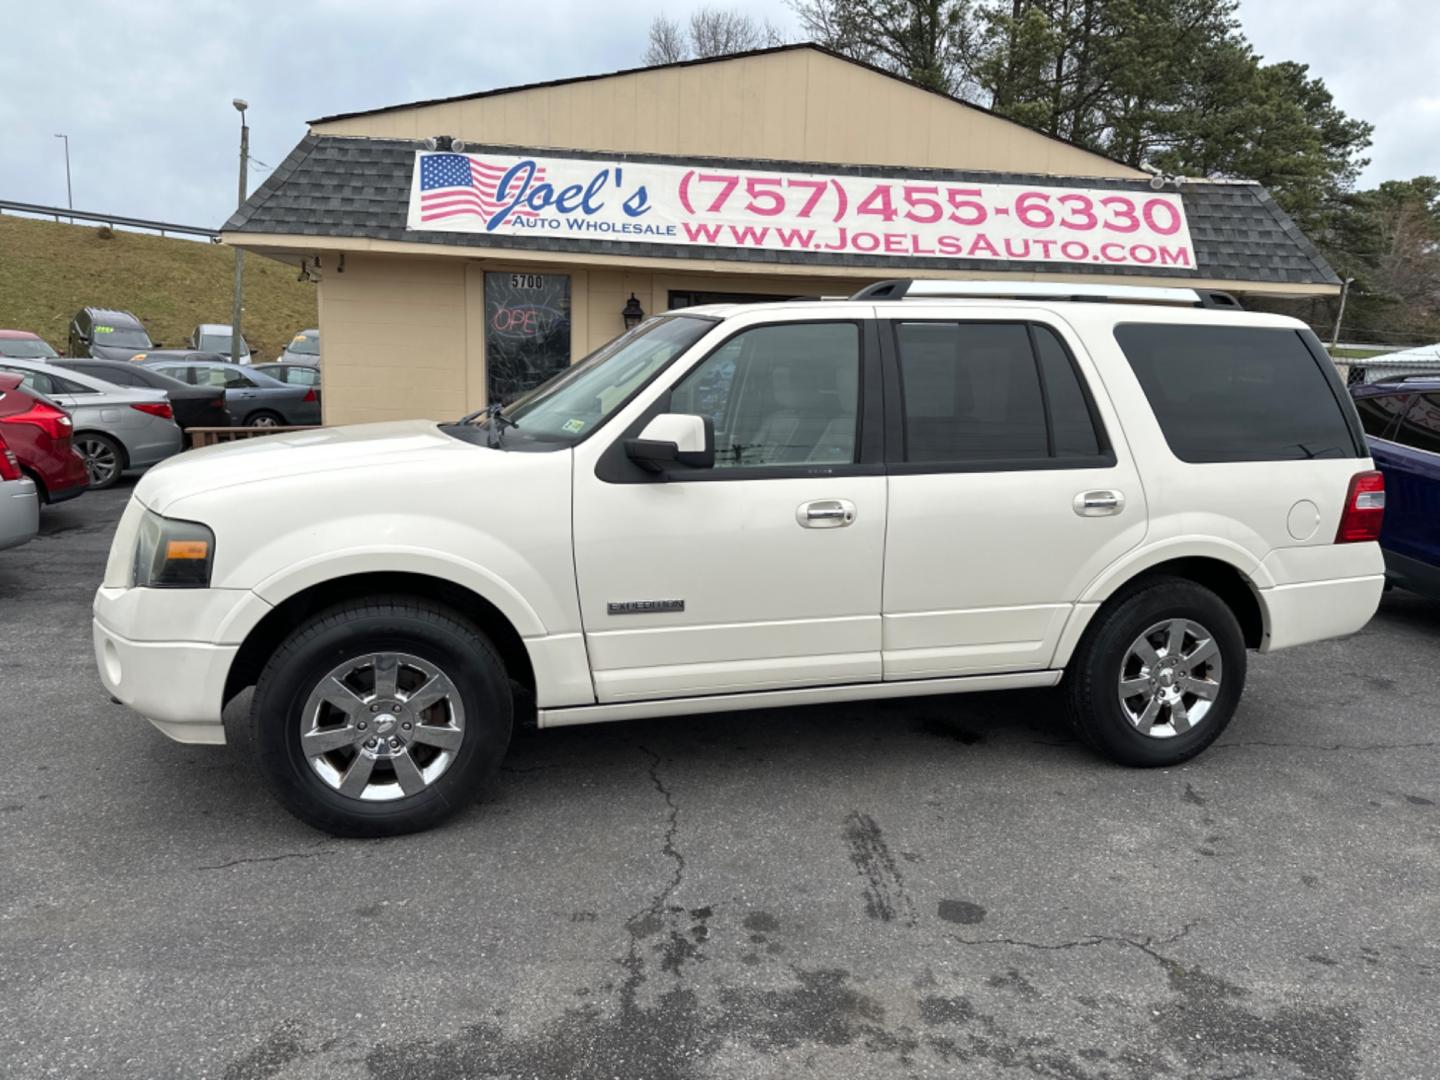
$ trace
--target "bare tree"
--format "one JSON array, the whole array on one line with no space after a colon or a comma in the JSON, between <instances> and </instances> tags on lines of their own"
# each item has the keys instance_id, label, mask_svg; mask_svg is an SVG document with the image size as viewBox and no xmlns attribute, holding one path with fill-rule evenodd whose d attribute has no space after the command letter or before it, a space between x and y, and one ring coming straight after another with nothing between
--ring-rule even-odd
<instances>
[{"instance_id":1,"label":"bare tree","mask_svg":"<svg viewBox=\"0 0 1440 1080\"><path fill-rule=\"evenodd\" d=\"M668 18L663 14L657 14L652 21L649 30L649 42L644 58L645 64L653 66L683 61L690 58L690 49L683 29L678 21Z\"/></svg>"},{"instance_id":2,"label":"bare tree","mask_svg":"<svg viewBox=\"0 0 1440 1080\"><path fill-rule=\"evenodd\" d=\"M715 57L785 44L784 34L766 19L758 19L742 11L704 6L692 12L687 28L662 14L655 16L650 26L645 62L650 65L666 64L690 59Z\"/></svg>"}]
</instances>

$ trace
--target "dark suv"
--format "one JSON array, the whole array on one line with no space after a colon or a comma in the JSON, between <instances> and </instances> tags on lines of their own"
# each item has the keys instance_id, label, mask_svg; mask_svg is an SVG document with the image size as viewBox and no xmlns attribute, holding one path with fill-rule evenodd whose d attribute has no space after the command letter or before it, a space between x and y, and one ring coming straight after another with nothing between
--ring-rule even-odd
<instances>
[{"instance_id":1,"label":"dark suv","mask_svg":"<svg viewBox=\"0 0 1440 1080\"><path fill-rule=\"evenodd\" d=\"M140 320L131 312L92 307L85 307L78 312L70 323L67 352L70 357L94 357L100 359L129 361L140 353L161 347L159 342L153 342Z\"/></svg>"},{"instance_id":2,"label":"dark suv","mask_svg":"<svg viewBox=\"0 0 1440 1080\"><path fill-rule=\"evenodd\" d=\"M1405 588L1440 599L1440 374L1408 377L1351 388L1376 466L1384 473L1388 501L1380 541L1385 558L1388 579Z\"/></svg>"}]
</instances>

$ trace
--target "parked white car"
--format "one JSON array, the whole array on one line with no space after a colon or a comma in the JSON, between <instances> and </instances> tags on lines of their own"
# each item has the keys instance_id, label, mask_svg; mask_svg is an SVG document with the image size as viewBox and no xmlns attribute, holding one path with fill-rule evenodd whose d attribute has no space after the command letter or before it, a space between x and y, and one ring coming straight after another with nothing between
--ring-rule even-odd
<instances>
[{"instance_id":1,"label":"parked white car","mask_svg":"<svg viewBox=\"0 0 1440 1080\"><path fill-rule=\"evenodd\" d=\"M1126 765L1175 765L1220 736L1242 697L1248 655L1358 631L1375 612L1384 582L1377 536L1385 499L1350 401L1316 338L1297 320L1237 310L1224 294L1101 286L892 281L842 301L704 307L651 319L509 407L458 423L400 422L281 435L189 453L147 474L122 517L95 606L94 643L104 686L175 740L223 743L222 706L254 684L251 716L261 769L277 795L304 820L339 835L388 835L431 826L467 803L496 776L515 718L512 683L532 691L541 727L664 715L1061 684L1077 731L1099 751Z\"/></svg>"}]
</instances>

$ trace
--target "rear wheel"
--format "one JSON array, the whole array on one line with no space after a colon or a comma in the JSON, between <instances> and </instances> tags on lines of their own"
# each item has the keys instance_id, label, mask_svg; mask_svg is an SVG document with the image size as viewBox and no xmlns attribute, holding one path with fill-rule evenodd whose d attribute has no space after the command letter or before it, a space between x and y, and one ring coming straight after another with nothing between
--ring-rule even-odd
<instances>
[{"instance_id":1,"label":"rear wheel","mask_svg":"<svg viewBox=\"0 0 1440 1080\"><path fill-rule=\"evenodd\" d=\"M509 742L513 706L506 671L485 637L444 609L401 597L348 604L320 614L299 628L275 653L260 676L251 708L254 743L261 771L280 800L307 823L336 835L358 837L393 835L431 828L469 804L493 782Z\"/></svg>"},{"instance_id":2,"label":"rear wheel","mask_svg":"<svg viewBox=\"0 0 1440 1080\"><path fill-rule=\"evenodd\" d=\"M119 443L111 437L95 432L82 432L74 437L72 445L82 453L89 478L90 489L101 490L114 486L123 472L125 460L123 449Z\"/></svg>"},{"instance_id":3,"label":"rear wheel","mask_svg":"<svg viewBox=\"0 0 1440 1080\"><path fill-rule=\"evenodd\" d=\"M1247 659L1242 631L1232 610L1215 594L1192 581L1162 577L1103 607L1089 628L1068 669L1065 686L1072 721L1084 739L1110 759L1132 766L1167 766L1195 756L1218 737L1230 721L1243 691Z\"/></svg>"},{"instance_id":4,"label":"rear wheel","mask_svg":"<svg viewBox=\"0 0 1440 1080\"><path fill-rule=\"evenodd\" d=\"M245 421L245 426L268 428L283 426L283 418L273 412L266 410L259 410L248 415Z\"/></svg>"}]
</instances>

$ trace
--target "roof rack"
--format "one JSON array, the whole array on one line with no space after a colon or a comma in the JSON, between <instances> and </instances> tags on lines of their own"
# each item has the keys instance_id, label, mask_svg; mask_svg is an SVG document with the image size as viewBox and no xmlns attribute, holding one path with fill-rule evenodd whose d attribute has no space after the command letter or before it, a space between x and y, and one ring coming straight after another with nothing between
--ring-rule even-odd
<instances>
[{"instance_id":1,"label":"roof rack","mask_svg":"<svg viewBox=\"0 0 1440 1080\"><path fill-rule=\"evenodd\" d=\"M1241 309L1241 304L1231 294L1218 290L1198 290L1191 288L1162 287L1056 282L987 281L932 279L890 279L870 285L853 295L850 300L943 299L947 298L1055 300L1080 302L1166 304L1195 307Z\"/></svg>"}]
</instances>

